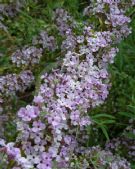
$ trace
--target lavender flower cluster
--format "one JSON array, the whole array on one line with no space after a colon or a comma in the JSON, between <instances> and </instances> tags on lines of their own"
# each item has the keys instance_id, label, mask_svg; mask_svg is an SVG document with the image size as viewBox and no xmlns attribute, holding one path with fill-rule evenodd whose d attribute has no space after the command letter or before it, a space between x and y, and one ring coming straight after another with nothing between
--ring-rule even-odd
<instances>
[{"instance_id":1,"label":"lavender flower cluster","mask_svg":"<svg viewBox=\"0 0 135 169\"><path fill-rule=\"evenodd\" d=\"M78 169L88 169L88 167L95 168L100 168L117 169L130 169L130 165L128 161L126 159L122 158L119 156L113 155L110 151L100 150L102 149L98 146L94 146L90 148L85 149L87 148L81 148L79 151L82 153L80 154L84 157L81 159L77 160L71 164L71 169L77 168ZM88 158L91 159L91 165L89 165L88 160ZM77 162L80 161L80 163ZM98 163L95 162L98 161ZM77 157L75 158L77 159Z\"/></svg>"},{"instance_id":2,"label":"lavender flower cluster","mask_svg":"<svg viewBox=\"0 0 135 169\"><path fill-rule=\"evenodd\" d=\"M16 94L16 92L23 92L33 83L34 79L33 73L31 71L28 70L20 72L20 74L8 74L4 76L0 76L0 112L4 111L3 110L2 106L8 97Z\"/></svg>"},{"instance_id":3,"label":"lavender flower cluster","mask_svg":"<svg viewBox=\"0 0 135 169\"><path fill-rule=\"evenodd\" d=\"M14 1L14 2L6 4L7 3L1 3L0 6L0 29L4 30L4 31L8 32L8 28L7 27L4 23L4 18L7 17L11 17L11 18L17 15L17 14L24 5L24 1L22 0L23 1L17 0Z\"/></svg>"},{"instance_id":4,"label":"lavender flower cluster","mask_svg":"<svg viewBox=\"0 0 135 169\"><path fill-rule=\"evenodd\" d=\"M14 17L17 13L18 11L19 13L21 6L22 8L23 3L19 3L21 2L18 0L14 3L13 3L5 4L7 3L3 4L4 3L0 4L0 12L3 16L7 16Z\"/></svg>"},{"instance_id":5,"label":"lavender flower cluster","mask_svg":"<svg viewBox=\"0 0 135 169\"><path fill-rule=\"evenodd\" d=\"M57 46L54 36L49 36L47 32L45 31L41 31L37 37L36 35L33 39L32 44L35 45L41 45L42 48L46 50L52 51L52 52L56 50L57 48Z\"/></svg>"},{"instance_id":6,"label":"lavender flower cluster","mask_svg":"<svg viewBox=\"0 0 135 169\"><path fill-rule=\"evenodd\" d=\"M61 45L61 48L64 53L64 58L60 68L52 71L52 73L44 73L41 77L41 85L39 89L38 94L34 97L33 104L19 109L18 116L17 129L19 133L15 143L11 142L6 144L4 140L1 140L0 145L3 146L2 151L8 155L8 163L10 166L10 161L14 162L13 169L47 169L58 168L69 169L76 168L76 157L82 162L79 167L86 169L91 167L91 159L96 154L100 154L99 160L100 164L99 166L108 167L112 169L130 169L130 165L126 160L116 156L107 151L102 151L99 147L94 147L89 149L83 148L79 141L79 134L83 138L84 133L87 126L93 123L88 114L88 110L98 105L102 104L107 97L110 85L108 71L108 64L113 63L114 58L118 50L115 46L122 38L126 37L131 31L128 25L131 19L125 16L125 12L121 9L121 1L100 0L92 3L93 7L85 9L85 14L91 16L91 12L97 18L99 13L103 14L102 24L104 24L104 29L96 32L97 28L93 23L86 22L83 27L80 35L76 34L76 30L79 28L79 24L63 9L58 9L56 10L54 19L59 32L64 39ZM48 39L55 40L43 33L41 39L45 39L45 40L37 42L42 44L44 48L52 48ZM20 55L15 54L15 58L13 60L20 62L24 60L24 55ZM39 54L35 54L26 50L26 55L31 56L31 55L38 58ZM28 59L25 63L31 63ZM32 56L32 63L34 58ZM34 48L34 53L36 48Z\"/></svg>"},{"instance_id":7,"label":"lavender flower cluster","mask_svg":"<svg viewBox=\"0 0 135 169\"><path fill-rule=\"evenodd\" d=\"M21 66L25 67L23 66L28 67L28 66L30 67L36 64L38 64L42 55L42 50L40 47L39 49L33 46L29 46L31 47L24 47L23 49L19 50L19 49L13 53L11 57L12 63L16 64L17 67L21 67Z\"/></svg>"},{"instance_id":8,"label":"lavender flower cluster","mask_svg":"<svg viewBox=\"0 0 135 169\"><path fill-rule=\"evenodd\" d=\"M33 46L26 46L21 49L16 50L12 55L11 58L12 63L16 65L18 67L33 67L35 65L39 64L39 63L44 51L48 50L53 52L54 51L57 49L57 45L54 36L49 36L47 32L45 31L41 31L38 36L35 36L32 41ZM37 46L39 47L36 47Z\"/></svg>"},{"instance_id":9,"label":"lavender flower cluster","mask_svg":"<svg viewBox=\"0 0 135 169\"><path fill-rule=\"evenodd\" d=\"M24 71L19 74L20 75L14 74L8 74L5 76L1 76L0 79L0 92L1 96L3 94L9 96L7 95L13 94L17 91L23 92L21 91L23 91L32 83L34 79L33 75L31 71Z\"/></svg>"},{"instance_id":10,"label":"lavender flower cluster","mask_svg":"<svg viewBox=\"0 0 135 169\"><path fill-rule=\"evenodd\" d=\"M0 95L1 99L0 106L0 113L3 110L2 105L5 101L5 100L1 98L5 97L15 95L15 94L17 91L21 92L21 93L25 91L25 89L31 86L32 82L34 82L34 76L32 72L31 71L36 67L34 66L39 64L45 50L47 50L54 51L57 47L55 40L56 39L52 36L49 36L46 31L42 31L39 35L33 38L33 46L25 46L21 49L17 49L11 56L11 62L18 68L20 68L26 71L22 71L19 75L15 74L8 74L5 76L1 76L0 79ZM30 69L28 72L27 69Z\"/></svg>"},{"instance_id":11,"label":"lavender flower cluster","mask_svg":"<svg viewBox=\"0 0 135 169\"><path fill-rule=\"evenodd\" d=\"M124 151L125 155L127 159L133 159L131 160L135 161L135 140L133 136L134 136L135 133L134 120L133 123L129 125L125 130L124 128L124 131L122 135L123 136L116 137L118 138L113 138L113 139L106 143L105 148L107 150L109 150L113 152L113 153L122 152ZM132 135L130 136L128 136L128 135L129 132L129 135Z\"/></svg>"}]
</instances>

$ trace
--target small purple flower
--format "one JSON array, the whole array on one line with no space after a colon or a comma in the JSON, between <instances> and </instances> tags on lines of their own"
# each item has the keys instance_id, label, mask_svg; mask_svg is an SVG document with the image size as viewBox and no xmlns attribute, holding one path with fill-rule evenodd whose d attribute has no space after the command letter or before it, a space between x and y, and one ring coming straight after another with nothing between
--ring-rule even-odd
<instances>
[{"instance_id":1,"label":"small purple flower","mask_svg":"<svg viewBox=\"0 0 135 169\"><path fill-rule=\"evenodd\" d=\"M40 96L35 96L33 102L37 104L38 105L42 104L44 101L43 97L39 95Z\"/></svg>"},{"instance_id":2,"label":"small purple flower","mask_svg":"<svg viewBox=\"0 0 135 169\"><path fill-rule=\"evenodd\" d=\"M33 126L31 130L36 133L40 131L45 129L45 124L40 121L34 121L32 125Z\"/></svg>"},{"instance_id":3,"label":"small purple flower","mask_svg":"<svg viewBox=\"0 0 135 169\"><path fill-rule=\"evenodd\" d=\"M39 114L40 113L38 107L34 106L27 105L26 108L21 108L18 113L18 115L21 119L22 118L23 121L32 121L30 120L36 118Z\"/></svg>"},{"instance_id":4,"label":"small purple flower","mask_svg":"<svg viewBox=\"0 0 135 169\"><path fill-rule=\"evenodd\" d=\"M71 121L73 124L74 125L78 125L78 123L80 120L80 112L77 110L73 112L72 111L70 117Z\"/></svg>"}]
</instances>

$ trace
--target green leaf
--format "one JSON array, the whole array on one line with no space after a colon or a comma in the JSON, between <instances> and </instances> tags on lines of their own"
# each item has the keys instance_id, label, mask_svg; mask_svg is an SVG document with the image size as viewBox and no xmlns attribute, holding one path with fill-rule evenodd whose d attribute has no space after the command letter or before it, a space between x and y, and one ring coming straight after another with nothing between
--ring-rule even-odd
<instances>
[{"instance_id":1,"label":"green leaf","mask_svg":"<svg viewBox=\"0 0 135 169\"><path fill-rule=\"evenodd\" d=\"M127 112L120 112L117 114L123 115L121 116L125 116L129 118L135 119L135 114L134 114Z\"/></svg>"},{"instance_id":2,"label":"green leaf","mask_svg":"<svg viewBox=\"0 0 135 169\"><path fill-rule=\"evenodd\" d=\"M115 123L115 120L106 120L102 122L100 123L102 124L110 124Z\"/></svg>"},{"instance_id":3,"label":"green leaf","mask_svg":"<svg viewBox=\"0 0 135 169\"><path fill-rule=\"evenodd\" d=\"M105 117L113 119L116 118L114 116L107 114L97 114L92 117L96 118Z\"/></svg>"},{"instance_id":4,"label":"green leaf","mask_svg":"<svg viewBox=\"0 0 135 169\"><path fill-rule=\"evenodd\" d=\"M108 142L110 140L109 137L106 127L103 125L100 126L100 127Z\"/></svg>"}]
</instances>

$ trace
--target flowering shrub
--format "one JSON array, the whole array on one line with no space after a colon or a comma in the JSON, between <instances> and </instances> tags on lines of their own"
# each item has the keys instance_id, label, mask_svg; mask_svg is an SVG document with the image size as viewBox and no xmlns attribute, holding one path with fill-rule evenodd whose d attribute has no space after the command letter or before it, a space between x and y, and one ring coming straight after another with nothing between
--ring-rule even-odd
<instances>
[{"instance_id":1,"label":"flowering shrub","mask_svg":"<svg viewBox=\"0 0 135 169\"><path fill-rule=\"evenodd\" d=\"M10 60L19 71L17 74L8 74L0 77L0 88L1 94L0 103L4 105L6 98L13 99L9 97L26 91L34 82L36 87L35 95L32 103L20 108L17 113L16 124L17 122L17 136L14 142L6 143L5 139L0 141L1 148L0 151L5 155L3 161L4 165L8 168L19 169L53 169L51 168L80 169L91 168L130 169L130 163L125 159L117 155L113 155L109 150L102 150L98 147L91 147L89 148L84 145L85 139L87 142L86 131L87 127L94 124L94 122L87 112L100 105L103 104L108 95L111 85L109 80L108 65L114 62L114 58L118 51L117 45L122 39L130 34L132 30L127 26L130 22L130 18L126 16L125 9L135 2L130 1L127 4L120 1L101 0L103 1L92 1L90 5L84 9L83 16L83 22L81 23L73 17L63 8L56 8L53 12L51 29L40 31L39 35L33 37L32 44L16 50L11 56ZM40 67L40 63L44 61L44 57L48 51L54 55L60 54L55 60L58 65L50 72L43 72L38 75L38 86L34 80L34 75L36 66ZM50 30L55 28L57 35L50 35ZM1 112L4 110L1 107Z\"/></svg>"}]
</instances>

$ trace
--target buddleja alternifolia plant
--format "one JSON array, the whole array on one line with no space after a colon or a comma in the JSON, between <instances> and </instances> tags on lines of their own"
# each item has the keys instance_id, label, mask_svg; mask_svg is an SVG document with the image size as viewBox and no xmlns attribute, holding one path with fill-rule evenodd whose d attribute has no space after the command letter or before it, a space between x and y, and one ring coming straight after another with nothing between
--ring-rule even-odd
<instances>
[{"instance_id":1,"label":"buddleja alternifolia plant","mask_svg":"<svg viewBox=\"0 0 135 169\"><path fill-rule=\"evenodd\" d=\"M43 53L47 51L59 53L60 64L49 73L45 72L41 74L37 89L32 104L25 107L21 107L17 113L16 121L18 134L16 138L15 142L6 143L6 140L1 140L0 144L2 147L0 150L3 155L3 163L7 168L20 169L70 169L106 168L111 169L130 169L130 165L127 160L113 155L110 151L101 150L100 147L85 147L83 143L86 138L86 127L93 124L92 118L88 116L88 111L104 102L108 95L110 86L108 70L108 65L112 63L118 51L117 45L122 39L130 34L132 30L127 26L130 22L130 18L126 16L125 10L130 6L134 5L134 1L125 2L118 0L92 0L89 7L84 8L82 25L63 8L58 8L53 11L52 20L52 25L57 31L58 38L49 34L48 30L42 30L38 36L34 37L31 45L25 46L13 53L11 57L11 63L22 71L18 74L8 74L0 77L0 98L1 104L5 102L7 96L9 100L12 94L16 95L16 93L25 91L31 84L34 79L32 72L35 65L39 66L43 56Z\"/></svg>"}]
</instances>

